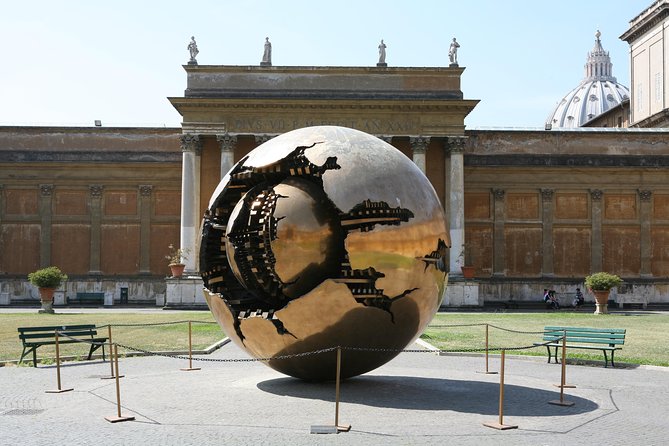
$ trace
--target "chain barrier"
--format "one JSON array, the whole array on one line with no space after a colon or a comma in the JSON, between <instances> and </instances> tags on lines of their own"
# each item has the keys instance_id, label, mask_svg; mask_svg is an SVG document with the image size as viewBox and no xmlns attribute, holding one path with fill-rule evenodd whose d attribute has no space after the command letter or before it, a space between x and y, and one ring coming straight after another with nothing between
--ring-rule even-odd
<instances>
[{"instance_id":1,"label":"chain barrier","mask_svg":"<svg viewBox=\"0 0 669 446\"><path fill-rule=\"evenodd\" d=\"M360 347L330 347L313 351L292 354L261 358L237 358L233 359L219 358L204 358L200 357L192 358L188 356L158 352L143 349L118 343L113 344L127 350L141 353L150 356L158 356L182 360L187 360L191 359L196 361L213 362L265 362L269 361L290 359L310 356L334 351L340 348L347 351L368 352L401 353L480 353L488 351L517 351L530 349L547 346L558 341L562 341L562 337L553 340L526 346L506 347L499 347L491 346L479 348L440 349L436 350L426 349L403 349ZM56 331L59 336L76 342L98 346L107 345L109 343L75 338L63 333ZM516 333L534 334L538 332L525 332L507 329L490 325L491 327L497 328ZM487 325L490 324L467 324L462 326ZM157 325L164 325L163 322Z\"/></svg>"},{"instance_id":2,"label":"chain barrier","mask_svg":"<svg viewBox=\"0 0 669 446\"><path fill-rule=\"evenodd\" d=\"M544 334L544 331L522 331L518 330L508 329L490 324L487 324L489 327L498 329L503 331L520 334Z\"/></svg>"},{"instance_id":3,"label":"chain barrier","mask_svg":"<svg viewBox=\"0 0 669 446\"><path fill-rule=\"evenodd\" d=\"M328 352L335 351L338 347L330 347L323 349L300 353L263 358L237 358L233 359L217 358L194 358L192 360L210 362L263 362L275 360L291 359L293 358L310 356ZM178 355L174 355L167 353L149 351L134 347L121 344L115 344L120 347L129 350L143 353L149 355L188 360L189 356Z\"/></svg>"},{"instance_id":4,"label":"chain barrier","mask_svg":"<svg viewBox=\"0 0 669 446\"><path fill-rule=\"evenodd\" d=\"M429 325L425 328L445 328L462 327L466 327L483 326L488 325L490 324L480 323L474 323L470 324L447 324L433 325Z\"/></svg>"},{"instance_id":5,"label":"chain barrier","mask_svg":"<svg viewBox=\"0 0 669 446\"><path fill-rule=\"evenodd\" d=\"M181 321L164 322L148 323L124 324L108 324L97 326L95 328L112 327L141 327L156 326L171 325L189 323L187 322L202 324L218 324L214 321L195 321L183 320Z\"/></svg>"}]
</instances>

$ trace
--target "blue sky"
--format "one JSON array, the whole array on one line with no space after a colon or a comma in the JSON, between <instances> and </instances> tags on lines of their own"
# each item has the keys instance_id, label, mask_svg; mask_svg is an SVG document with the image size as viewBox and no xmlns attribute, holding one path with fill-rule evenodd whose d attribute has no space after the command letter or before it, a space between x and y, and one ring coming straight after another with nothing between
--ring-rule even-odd
<instances>
[{"instance_id":1,"label":"blue sky","mask_svg":"<svg viewBox=\"0 0 669 446\"><path fill-rule=\"evenodd\" d=\"M454 36L460 44L459 63L463 67L462 88L465 98L482 100L465 121L466 127L540 127L557 102L582 80L586 54L593 48L596 29L601 30L603 47L610 52L617 81L629 87L629 46L618 37L628 29L630 20L653 2L649 0L499 0L327 1L308 0L128 1L22 1L3 2L0 18L0 37L4 43L0 68L0 125L91 125L99 118L105 126L180 126L180 116L165 98L183 95L187 80L182 66L189 58L186 47L193 34L199 45L198 63L216 65L259 65L265 37L269 36L273 46L272 65L305 66L375 66L380 38L386 41L388 66L448 66L448 45Z\"/></svg>"}]
</instances>

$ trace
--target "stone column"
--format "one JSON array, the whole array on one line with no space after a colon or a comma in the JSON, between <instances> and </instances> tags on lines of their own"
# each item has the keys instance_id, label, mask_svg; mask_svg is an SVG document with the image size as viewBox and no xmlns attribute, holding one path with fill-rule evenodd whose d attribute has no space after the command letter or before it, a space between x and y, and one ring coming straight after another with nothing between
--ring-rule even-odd
<instances>
[{"instance_id":1,"label":"stone column","mask_svg":"<svg viewBox=\"0 0 669 446\"><path fill-rule=\"evenodd\" d=\"M219 143L220 147L221 154L220 169L220 178L222 179L227 173L234 165L234 149L237 143L237 136L226 133L222 134L216 135L216 138Z\"/></svg>"},{"instance_id":2,"label":"stone column","mask_svg":"<svg viewBox=\"0 0 669 446\"><path fill-rule=\"evenodd\" d=\"M590 189L591 203L591 268L592 272L596 272L601 271L603 266L602 259L602 213L601 200L603 192L597 189Z\"/></svg>"},{"instance_id":3,"label":"stone column","mask_svg":"<svg viewBox=\"0 0 669 446\"><path fill-rule=\"evenodd\" d=\"M199 135L189 134L183 134L181 137L181 144L183 160L182 163L182 182L181 215L180 248L189 252L185 263L187 272L197 272L196 266L198 233L200 218L199 212L200 206L199 198L200 194L200 165L202 148L202 144Z\"/></svg>"},{"instance_id":4,"label":"stone column","mask_svg":"<svg viewBox=\"0 0 669 446\"><path fill-rule=\"evenodd\" d=\"M640 201L640 269L640 277L652 277L651 260L652 256L651 235L652 191L648 190L638 190Z\"/></svg>"},{"instance_id":5,"label":"stone column","mask_svg":"<svg viewBox=\"0 0 669 446\"><path fill-rule=\"evenodd\" d=\"M413 161L424 174L426 174L426 152L428 148L430 141L430 137L417 136L415 137L410 137L410 145L411 145Z\"/></svg>"},{"instance_id":6,"label":"stone column","mask_svg":"<svg viewBox=\"0 0 669 446\"><path fill-rule=\"evenodd\" d=\"M41 222L40 241L40 268L48 267L51 263L52 220L52 197L54 186L51 184L40 184L40 195L39 210Z\"/></svg>"},{"instance_id":7,"label":"stone column","mask_svg":"<svg viewBox=\"0 0 669 446\"><path fill-rule=\"evenodd\" d=\"M464 208L464 166L463 155L466 137L447 137L445 142L446 148L450 154L450 183L449 224L451 245L450 254L450 275L461 275L460 264L464 265L465 258L460 258L465 243Z\"/></svg>"},{"instance_id":8,"label":"stone column","mask_svg":"<svg viewBox=\"0 0 669 446\"><path fill-rule=\"evenodd\" d=\"M151 237L151 198L153 186L151 185L139 185L140 199L140 255L139 274L151 274L150 259Z\"/></svg>"},{"instance_id":9,"label":"stone column","mask_svg":"<svg viewBox=\"0 0 669 446\"><path fill-rule=\"evenodd\" d=\"M542 221L543 225L542 240L542 276L549 277L554 277L553 244L553 231L554 209L553 201L554 189L541 189L542 201Z\"/></svg>"},{"instance_id":10,"label":"stone column","mask_svg":"<svg viewBox=\"0 0 669 446\"><path fill-rule=\"evenodd\" d=\"M505 222L505 203L504 199L505 195L505 190L501 189L492 189L493 199L493 213L494 217L493 226L493 277L501 277L505 276L505 269L506 265L505 260L505 255L506 251L505 246L505 236L504 232Z\"/></svg>"},{"instance_id":11,"label":"stone column","mask_svg":"<svg viewBox=\"0 0 669 446\"><path fill-rule=\"evenodd\" d=\"M101 232L102 210L102 198L104 186L100 185L89 185L90 197L90 249L89 274L96 275L101 275Z\"/></svg>"}]
</instances>

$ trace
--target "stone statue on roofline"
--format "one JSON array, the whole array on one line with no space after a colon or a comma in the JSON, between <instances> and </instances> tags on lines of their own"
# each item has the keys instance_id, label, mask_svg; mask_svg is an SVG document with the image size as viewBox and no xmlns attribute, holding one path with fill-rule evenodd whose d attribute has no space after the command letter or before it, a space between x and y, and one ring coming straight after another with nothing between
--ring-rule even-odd
<instances>
[{"instance_id":1,"label":"stone statue on roofline","mask_svg":"<svg viewBox=\"0 0 669 446\"><path fill-rule=\"evenodd\" d=\"M460 45L456 40L454 36L450 45L448 55L449 55L450 65L448 66L454 67L458 67L457 55L458 49Z\"/></svg>"},{"instance_id":2,"label":"stone statue on roofline","mask_svg":"<svg viewBox=\"0 0 669 446\"><path fill-rule=\"evenodd\" d=\"M264 50L262 60L260 64L262 66L271 66L272 64L271 60L272 50L272 46L270 40L269 42L269 37L266 37L266 38L264 46Z\"/></svg>"},{"instance_id":3,"label":"stone statue on roofline","mask_svg":"<svg viewBox=\"0 0 669 446\"><path fill-rule=\"evenodd\" d=\"M199 52L194 36L192 36L190 42L187 47L189 51L190 55L190 61L187 63L190 65L197 65L197 62L196 57Z\"/></svg>"},{"instance_id":4,"label":"stone statue on roofline","mask_svg":"<svg viewBox=\"0 0 669 446\"><path fill-rule=\"evenodd\" d=\"M379 67L385 67L387 66L386 59L386 47L387 47L382 38L381 41L378 47L379 53L379 59L377 65Z\"/></svg>"}]
</instances>

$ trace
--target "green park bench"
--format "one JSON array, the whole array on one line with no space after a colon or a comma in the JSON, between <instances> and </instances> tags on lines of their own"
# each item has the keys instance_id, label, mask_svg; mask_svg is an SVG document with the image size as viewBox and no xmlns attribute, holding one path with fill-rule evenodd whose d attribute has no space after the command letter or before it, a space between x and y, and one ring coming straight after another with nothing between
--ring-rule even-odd
<instances>
[{"instance_id":1,"label":"green park bench","mask_svg":"<svg viewBox=\"0 0 669 446\"><path fill-rule=\"evenodd\" d=\"M105 292L77 292L75 297L67 297L67 304L95 304L104 305Z\"/></svg>"},{"instance_id":2,"label":"green park bench","mask_svg":"<svg viewBox=\"0 0 669 446\"><path fill-rule=\"evenodd\" d=\"M626 329L604 328L568 327L552 326L544 326L543 343L534 343L534 345L545 345L548 352L548 362L550 363L553 357L557 363L558 349L562 347L562 338L566 333L566 347L569 349L577 348L581 349L600 350L603 352L605 360L605 367L608 367L609 358L606 352L611 352L610 361L615 368L614 357L615 352L624 344ZM555 349L551 355L551 348Z\"/></svg>"},{"instance_id":3,"label":"green park bench","mask_svg":"<svg viewBox=\"0 0 669 446\"><path fill-rule=\"evenodd\" d=\"M87 359L90 360L93 354L98 348L102 347L102 357L105 361L105 355L104 344L108 338L106 337L97 337L97 330L95 325L91 324L83 324L79 325L59 326L23 327L18 327L19 337L23 344L23 351L19 363L21 363L26 355L32 352L33 356L33 366L36 367L36 349L43 345L55 345L55 330L59 332L58 344L83 343L81 342L90 343L90 349Z\"/></svg>"}]
</instances>

